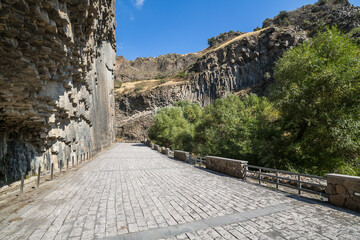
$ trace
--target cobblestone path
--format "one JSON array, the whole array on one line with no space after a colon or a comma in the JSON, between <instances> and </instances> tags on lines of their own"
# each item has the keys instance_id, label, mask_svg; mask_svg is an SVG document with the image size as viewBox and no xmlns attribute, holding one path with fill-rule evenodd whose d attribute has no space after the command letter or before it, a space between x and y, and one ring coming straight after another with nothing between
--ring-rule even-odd
<instances>
[{"instance_id":1,"label":"cobblestone path","mask_svg":"<svg viewBox=\"0 0 360 240\"><path fill-rule=\"evenodd\" d=\"M20 221L6 222L0 226L0 239L124 239L360 239L360 215L355 213L290 195L285 194L236 179L195 167L169 158L140 144L119 143L90 162L74 174L65 176L57 185L20 211L16 216Z\"/></svg>"}]
</instances>

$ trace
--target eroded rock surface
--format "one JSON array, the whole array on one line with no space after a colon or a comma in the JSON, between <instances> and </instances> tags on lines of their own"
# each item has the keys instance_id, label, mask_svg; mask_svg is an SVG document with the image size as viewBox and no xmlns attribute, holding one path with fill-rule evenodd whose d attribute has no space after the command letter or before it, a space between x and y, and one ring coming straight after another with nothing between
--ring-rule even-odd
<instances>
[{"instance_id":1,"label":"eroded rock surface","mask_svg":"<svg viewBox=\"0 0 360 240\"><path fill-rule=\"evenodd\" d=\"M315 34L318 30L328 26L336 26L345 33L350 33L354 37L359 37L360 29L356 29L360 26L360 8L352 5L346 0L330 0L325 3L320 2L312 5L308 5L293 11L280 14L272 19L265 19L262 30L244 34L238 33L224 34L231 37L225 38L217 37L215 45L196 54L197 59L195 63L188 66L186 70L192 78L172 86L160 86L144 92L120 94L116 97L117 129L117 134L122 138L142 140L146 137L146 129L152 124L152 117L159 108L172 105L176 101L185 99L197 102L204 106L229 93L242 94L249 92L253 92L260 95L266 95L269 91L268 87L273 81L273 68L276 62L286 50L294 47ZM143 69L140 65L137 69Z\"/></svg>"},{"instance_id":2,"label":"eroded rock surface","mask_svg":"<svg viewBox=\"0 0 360 240\"><path fill-rule=\"evenodd\" d=\"M175 54L169 54L156 57L144 58L140 57L135 60L130 61L125 59L122 55L116 58L116 83L132 81L151 79L174 76L180 72L186 70L188 66L194 63L197 59L197 54L191 53L185 55Z\"/></svg>"},{"instance_id":3,"label":"eroded rock surface","mask_svg":"<svg viewBox=\"0 0 360 240\"><path fill-rule=\"evenodd\" d=\"M115 119L113 86L115 62L115 39L114 0L52 0L48 1L22 0L11 1L1 0L0 5L0 84L0 179L8 181L19 179L21 175L34 171L40 165L44 171L50 168L52 162L56 168L75 158L86 158L112 143L115 137L114 130Z\"/></svg>"}]
</instances>

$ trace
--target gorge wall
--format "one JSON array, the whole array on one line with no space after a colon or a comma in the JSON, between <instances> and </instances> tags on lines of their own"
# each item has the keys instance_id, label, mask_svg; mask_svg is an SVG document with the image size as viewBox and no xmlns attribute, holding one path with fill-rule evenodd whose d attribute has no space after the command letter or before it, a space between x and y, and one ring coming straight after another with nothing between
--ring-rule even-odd
<instances>
[{"instance_id":1,"label":"gorge wall","mask_svg":"<svg viewBox=\"0 0 360 240\"><path fill-rule=\"evenodd\" d=\"M251 92L261 95L268 95L269 86L273 81L273 70L275 63L287 49L290 49L312 36L319 30L327 26L337 26L343 32L356 37L360 37L360 8L352 5L346 0L329 0L306 6L290 12L282 12L272 19L265 19L261 30L248 33L235 32L231 31L227 34L222 34L215 39L210 47L192 55L196 57L196 61L183 69L188 74L184 79L176 80L169 78L157 82L156 86L146 87L140 91L123 91L128 85L123 85L118 91L116 98L117 130L117 135L123 139L136 140L144 140L147 136L146 130L151 126L153 117L158 109L171 105L175 102L184 99L199 103L204 107L216 99L230 93L241 95ZM138 83L146 86L151 84L144 79ZM127 71L123 71L122 79L126 79ZM141 69L141 62L137 62L138 68ZM231 36L226 38L220 36Z\"/></svg>"},{"instance_id":2,"label":"gorge wall","mask_svg":"<svg viewBox=\"0 0 360 240\"><path fill-rule=\"evenodd\" d=\"M56 169L68 161L87 158L111 144L115 140L114 83L115 53L116 46L114 0L16 0L12 1L0 0L0 70L0 180L7 182L19 179L22 174L35 173L36 167L41 166L43 171L49 170L52 162Z\"/></svg>"}]
</instances>

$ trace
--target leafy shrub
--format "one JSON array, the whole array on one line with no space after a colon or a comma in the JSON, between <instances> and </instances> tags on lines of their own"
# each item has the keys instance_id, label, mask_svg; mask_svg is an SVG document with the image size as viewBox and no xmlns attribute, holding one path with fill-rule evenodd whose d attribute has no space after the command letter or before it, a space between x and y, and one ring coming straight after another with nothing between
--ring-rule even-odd
<instances>
[{"instance_id":1,"label":"leafy shrub","mask_svg":"<svg viewBox=\"0 0 360 240\"><path fill-rule=\"evenodd\" d=\"M360 48L346 36L342 34L335 28L331 28L319 33L311 40L285 53L283 57L277 63L275 69L275 76L276 84L273 90L272 98L280 112L283 124L283 131L287 133L289 143L286 145L287 158L292 160L288 163L299 168L305 168L314 173L319 174L336 170L341 172L344 166L351 166L354 161L359 163L360 149L360 99L360 57Z\"/></svg>"},{"instance_id":2,"label":"leafy shrub","mask_svg":"<svg viewBox=\"0 0 360 240\"><path fill-rule=\"evenodd\" d=\"M166 79L166 76L162 75L158 75L160 76L156 76L155 79L157 80L162 79Z\"/></svg>"},{"instance_id":3,"label":"leafy shrub","mask_svg":"<svg viewBox=\"0 0 360 240\"><path fill-rule=\"evenodd\" d=\"M318 2L316 2L320 5L323 5L329 2L327 1L329 0L318 0Z\"/></svg>"},{"instance_id":4,"label":"leafy shrub","mask_svg":"<svg viewBox=\"0 0 360 240\"><path fill-rule=\"evenodd\" d=\"M288 18L288 14L287 11L280 11L280 12L277 16L277 18L282 19L280 20L287 18Z\"/></svg>"},{"instance_id":5,"label":"leafy shrub","mask_svg":"<svg viewBox=\"0 0 360 240\"><path fill-rule=\"evenodd\" d=\"M215 37L211 37L213 38L209 38L208 41L208 45L211 47L213 47L216 41Z\"/></svg>"},{"instance_id":6,"label":"leafy shrub","mask_svg":"<svg viewBox=\"0 0 360 240\"><path fill-rule=\"evenodd\" d=\"M264 75L265 80L270 80L271 78L271 74L268 72L267 71Z\"/></svg>"},{"instance_id":7,"label":"leafy shrub","mask_svg":"<svg viewBox=\"0 0 360 240\"><path fill-rule=\"evenodd\" d=\"M160 84L163 84L167 82L167 80L168 79L164 78L160 80Z\"/></svg>"},{"instance_id":8,"label":"leafy shrub","mask_svg":"<svg viewBox=\"0 0 360 240\"><path fill-rule=\"evenodd\" d=\"M303 22L303 28L308 29L306 28L310 28L312 24L311 23L310 21L306 20Z\"/></svg>"},{"instance_id":9,"label":"leafy shrub","mask_svg":"<svg viewBox=\"0 0 360 240\"><path fill-rule=\"evenodd\" d=\"M262 29L260 27L256 27L254 30L254 31L258 31Z\"/></svg>"},{"instance_id":10,"label":"leafy shrub","mask_svg":"<svg viewBox=\"0 0 360 240\"><path fill-rule=\"evenodd\" d=\"M142 89L143 91L144 85L145 84L136 84L135 87L134 91L137 92L141 91Z\"/></svg>"},{"instance_id":11,"label":"leafy shrub","mask_svg":"<svg viewBox=\"0 0 360 240\"><path fill-rule=\"evenodd\" d=\"M290 22L288 18L283 18L285 19L280 18L279 21L280 26L289 26L290 24Z\"/></svg>"},{"instance_id":12,"label":"leafy shrub","mask_svg":"<svg viewBox=\"0 0 360 240\"><path fill-rule=\"evenodd\" d=\"M187 73L183 71L181 71L174 77L179 78L186 78L187 77Z\"/></svg>"}]
</instances>

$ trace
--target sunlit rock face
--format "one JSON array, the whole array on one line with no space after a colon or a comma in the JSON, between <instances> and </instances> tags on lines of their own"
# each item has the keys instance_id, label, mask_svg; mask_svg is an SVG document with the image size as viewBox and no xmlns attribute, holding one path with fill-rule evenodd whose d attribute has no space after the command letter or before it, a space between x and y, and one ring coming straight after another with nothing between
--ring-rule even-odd
<instances>
[{"instance_id":1,"label":"sunlit rock face","mask_svg":"<svg viewBox=\"0 0 360 240\"><path fill-rule=\"evenodd\" d=\"M0 160L0 179L9 182L20 178L21 174L27 174L41 165L43 171L50 169L51 163L57 168L69 161L89 157L112 143L115 139L114 128L115 122L113 89L114 85L115 48L116 50L114 0L11 0L0 0Z\"/></svg>"}]
</instances>

